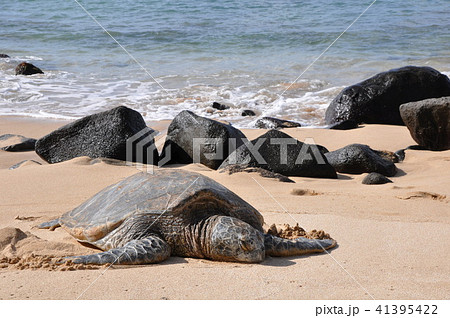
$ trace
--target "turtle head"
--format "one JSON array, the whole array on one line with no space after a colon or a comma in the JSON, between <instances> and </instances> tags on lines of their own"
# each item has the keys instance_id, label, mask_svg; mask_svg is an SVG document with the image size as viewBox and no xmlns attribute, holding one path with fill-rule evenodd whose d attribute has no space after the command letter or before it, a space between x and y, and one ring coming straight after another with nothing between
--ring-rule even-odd
<instances>
[{"instance_id":1,"label":"turtle head","mask_svg":"<svg viewBox=\"0 0 450 318\"><path fill-rule=\"evenodd\" d=\"M225 216L216 216L211 221L211 234L207 251L208 257L214 260L225 261L229 261L253 263L263 261L265 257L265 253L264 238L261 232L251 226L247 223L236 218Z\"/></svg>"}]
</instances>

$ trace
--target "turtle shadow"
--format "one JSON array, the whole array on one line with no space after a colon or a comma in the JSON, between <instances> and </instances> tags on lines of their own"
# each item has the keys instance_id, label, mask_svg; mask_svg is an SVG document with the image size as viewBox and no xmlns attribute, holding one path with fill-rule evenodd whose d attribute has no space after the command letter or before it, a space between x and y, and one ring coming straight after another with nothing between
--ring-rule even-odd
<instances>
[{"instance_id":1,"label":"turtle shadow","mask_svg":"<svg viewBox=\"0 0 450 318\"><path fill-rule=\"evenodd\" d=\"M173 256L172 256L168 258L168 259L161 263L159 264L166 264L164 265L172 264L170 265L179 264L185 264L189 263L187 259L183 257Z\"/></svg>"},{"instance_id":2,"label":"turtle shadow","mask_svg":"<svg viewBox=\"0 0 450 318\"><path fill-rule=\"evenodd\" d=\"M184 258L182 257L172 256L167 259L159 263L150 264L132 265L113 265L113 269L121 269L119 270L128 269L145 268L155 266L175 265L176 264L188 264L189 262Z\"/></svg>"},{"instance_id":3,"label":"turtle shadow","mask_svg":"<svg viewBox=\"0 0 450 318\"><path fill-rule=\"evenodd\" d=\"M88 242L84 242L78 241L79 244L85 247L90 248L96 251L102 252L104 251L100 248Z\"/></svg>"},{"instance_id":4,"label":"turtle shadow","mask_svg":"<svg viewBox=\"0 0 450 318\"><path fill-rule=\"evenodd\" d=\"M299 257L266 257L266 259L260 264L264 266L275 267L284 267L291 266L296 264L296 262L292 261L292 259L296 259Z\"/></svg>"},{"instance_id":5,"label":"turtle shadow","mask_svg":"<svg viewBox=\"0 0 450 318\"><path fill-rule=\"evenodd\" d=\"M296 264L298 263L294 261L307 258L320 256L329 253L339 247L338 243L337 245L332 248L328 249L326 252L311 254L300 255L296 256L278 257L266 257L266 259L260 264L264 266L279 267L284 267L291 266Z\"/></svg>"}]
</instances>

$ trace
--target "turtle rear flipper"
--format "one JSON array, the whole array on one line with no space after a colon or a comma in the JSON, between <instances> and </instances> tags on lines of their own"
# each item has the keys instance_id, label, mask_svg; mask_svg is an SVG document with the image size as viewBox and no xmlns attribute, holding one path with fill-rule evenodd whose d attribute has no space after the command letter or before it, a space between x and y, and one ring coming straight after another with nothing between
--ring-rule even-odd
<instances>
[{"instance_id":1,"label":"turtle rear flipper","mask_svg":"<svg viewBox=\"0 0 450 318\"><path fill-rule=\"evenodd\" d=\"M171 252L168 243L156 236L152 236L143 239L130 241L122 247L111 249L107 251L95 254L89 255L69 257L65 260L70 260L76 264L96 264L100 265L105 264L128 265L134 265L156 263L162 262L169 257Z\"/></svg>"},{"instance_id":2,"label":"turtle rear flipper","mask_svg":"<svg viewBox=\"0 0 450 318\"><path fill-rule=\"evenodd\" d=\"M61 226L59 218L58 219L50 220L52 221L44 222L42 223L37 226L38 229L50 229L48 230L53 231L57 228Z\"/></svg>"},{"instance_id":3,"label":"turtle rear flipper","mask_svg":"<svg viewBox=\"0 0 450 318\"><path fill-rule=\"evenodd\" d=\"M302 237L297 238L292 240L288 239L285 239L268 234L265 234L265 242L264 240L266 255L273 256L292 256L323 252L328 249L332 248L336 246L336 241L332 239L309 239Z\"/></svg>"}]
</instances>

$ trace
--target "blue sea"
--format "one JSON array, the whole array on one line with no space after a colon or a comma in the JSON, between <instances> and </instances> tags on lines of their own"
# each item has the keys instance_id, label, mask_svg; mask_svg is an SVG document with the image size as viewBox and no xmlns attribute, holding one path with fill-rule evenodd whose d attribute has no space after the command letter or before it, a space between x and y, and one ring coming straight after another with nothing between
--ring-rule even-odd
<instances>
[{"instance_id":1,"label":"blue sea","mask_svg":"<svg viewBox=\"0 0 450 318\"><path fill-rule=\"evenodd\" d=\"M429 66L450 75L450 0L377 1L369 0L305 0L299 1L277 0L268 1L224 0L220 1L192 0L173 1L133 0L0 0L0 53L8 54L10 59L0 59L0 115L11 115L71 119L124 105L141 112L147 121L171 119L181 110L188 109L200 115L228 121L239 127L252 127L256 118L240 116L243 109L253 109L258 116L274 116L298 121L305 125L322 126L325 109L341 89L383 71L407 65ZM23 60L32 63L45 71L44 75L14 76L14 67ZM231 106L227 111L216 111L210 107L214 101Z\"/></svg>"}]
</instances>

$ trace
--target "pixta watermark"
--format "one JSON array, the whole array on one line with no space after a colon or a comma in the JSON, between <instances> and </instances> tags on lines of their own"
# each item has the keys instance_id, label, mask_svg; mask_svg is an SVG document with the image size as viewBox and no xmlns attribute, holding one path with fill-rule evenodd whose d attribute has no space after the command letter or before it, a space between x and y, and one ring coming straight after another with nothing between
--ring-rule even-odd
<instances>
[{"instance_id":1,"label":"pixta watermark","mask_svg":"<svg viewBox=\"0 0 450 318\"><path fill-rule=\"evenodd\" d=\"M307 161L313 161L317 164L321 165L326 164L323 153L316 144L313 138L306 138L303 143L291 138L258 138L254 143L245 138L192 138L192 144L186 144L185 151L192 159L192 163L202 163L202 159L222 161L226 159L228 164L247 164L251 161L263 166L268 164L267 162L269 154L271 163L275 163L281 165L293 164L300 165ZM126 157L127 165L135 166L140 170L152 173L155 166L162 166L170 162L174 155L171 150L172 144L167 142L164 146L164 150L160 156L158 153L158 144L162 139L156 140L156 137L163 135L159 132L149 128L145 128L126 140ZM238 151L234 151L240 147L244 147L248 150L245 157L240 156ZM270 154L265 153L261 148L264 144L263 150L270 146ZM294 152L290 147L296 147ZM173 162L177 162L175 157Z\"/></svg>"}]
</instances>

